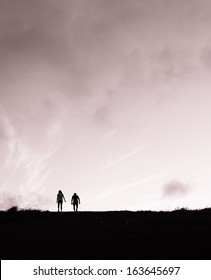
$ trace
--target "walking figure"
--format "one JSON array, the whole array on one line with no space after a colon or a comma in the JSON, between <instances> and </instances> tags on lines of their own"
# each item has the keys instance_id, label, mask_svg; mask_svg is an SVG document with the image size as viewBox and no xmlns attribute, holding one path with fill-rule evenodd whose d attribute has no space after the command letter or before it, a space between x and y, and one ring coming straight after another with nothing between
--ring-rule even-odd
<instances>
[{"instance_id":1,"label":"walking figure","mask_svg":"<svg viewBox=\"0 0 211 280\"><path fill-rule=\"evenodd\" d=\"M71 200L71 204L73 205L73 209L74 211L78 211L78 204L80 204L80 200L79 196L75 193L74 193Z\"/></svg>"},{"instance_id":2,"label":"walking figure","mask_svg":"<svg viewBox=\"0 0 211 280\"><path fill-rule=\"evenodd\" d=\"M59 190L57 196L57 200L56 201L58 205L58 211L59 213L59 209L62 213L62 208L63 200L66 202L65 198L61 190Z\"/></svg>"}]
</instances>

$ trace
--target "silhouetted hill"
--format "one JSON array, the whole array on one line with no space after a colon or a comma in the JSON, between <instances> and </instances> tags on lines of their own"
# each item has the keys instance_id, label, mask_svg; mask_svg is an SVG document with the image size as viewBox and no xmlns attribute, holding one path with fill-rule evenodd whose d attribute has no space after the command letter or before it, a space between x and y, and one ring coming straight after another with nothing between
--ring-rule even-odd
<instances>
[{"instance_id":1,"label":"silhouetted hill","mask_svg":"<svg viewBox=\"0 0 211 280\"><path fill-rule=\"evenodd\" d=\"M146 211L132 212L128 211L100 212L67 212L59 213L55 212L27 211L16 211L17 209L12 210L5 212L0 212L1 259L205 259L210 258L211 246L211 209L204 209L199 211L187 210L183 209L170 212L158 212Z\"/></svg>"}]
</instances>

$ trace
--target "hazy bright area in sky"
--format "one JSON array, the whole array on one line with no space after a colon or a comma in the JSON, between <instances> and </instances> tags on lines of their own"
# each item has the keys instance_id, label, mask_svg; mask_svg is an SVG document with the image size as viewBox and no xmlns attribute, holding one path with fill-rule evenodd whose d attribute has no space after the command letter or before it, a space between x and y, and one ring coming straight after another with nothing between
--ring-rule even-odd
<instances>
[{"instance_id":1,"label":"hazy bright area in sky","mask_svg":"<svg viewBox=\"0 0 211 280\"><path fill-rule=\"evenodd\" d=\"M0 199L0 209L4 210L14 205L57 211L56 196L59 189L63 191L67 201L64 205L64 211L73 211L69 200L75 191L81 198L80 211L134 210L172 210L178 207L185 207L193 209L211 207L211 4L210 0L35 0L0 0Z\"/></svg>"}]
</instances>

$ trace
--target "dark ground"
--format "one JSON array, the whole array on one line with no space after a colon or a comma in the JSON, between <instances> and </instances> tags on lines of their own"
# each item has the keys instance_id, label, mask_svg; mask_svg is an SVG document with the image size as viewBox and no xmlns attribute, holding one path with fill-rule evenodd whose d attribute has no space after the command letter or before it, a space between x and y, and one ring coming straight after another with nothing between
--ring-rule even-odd
<instances>
[{"instance_id":1,"label":"dark ground","mask_svg":"<svg viewBox=\"0 0 211 280\"><path fill-rule=\"evenodd\" d=\"M169 212L154 212L148 211L132 212L128 211L108 212L77 212L79 213L67 212L59 213L55 212L21 211L0 212L0 232L1 244L0 251L1 259L93 259L153 259L210 259L211 253L211 208L198 211L180 210Z\"/></svg>"}]
</instances>

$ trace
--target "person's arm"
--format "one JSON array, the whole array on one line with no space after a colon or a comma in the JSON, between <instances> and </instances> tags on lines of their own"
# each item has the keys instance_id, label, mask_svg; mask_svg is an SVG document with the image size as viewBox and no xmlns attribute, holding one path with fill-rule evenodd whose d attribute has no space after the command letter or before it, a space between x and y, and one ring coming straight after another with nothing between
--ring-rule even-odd
<instances>
[{"instance_id":1,"label":"person's arm","mask_svg":"<svg viewBox=\"0 0 211 280\"><path fill-rule=\"evenodd\" d=\"M80 198L78 196L79 203L80 205Z\"/></svg>"},{"instance_id":2,"label":"person's arm","mask_svg":"<svg viewBox=\"0 0 211 280\"><path fill-rule=\"evenodd\" d=\"M63 194L63 198L66 203L66 200Z\"/></svg>"}]
</instances>

